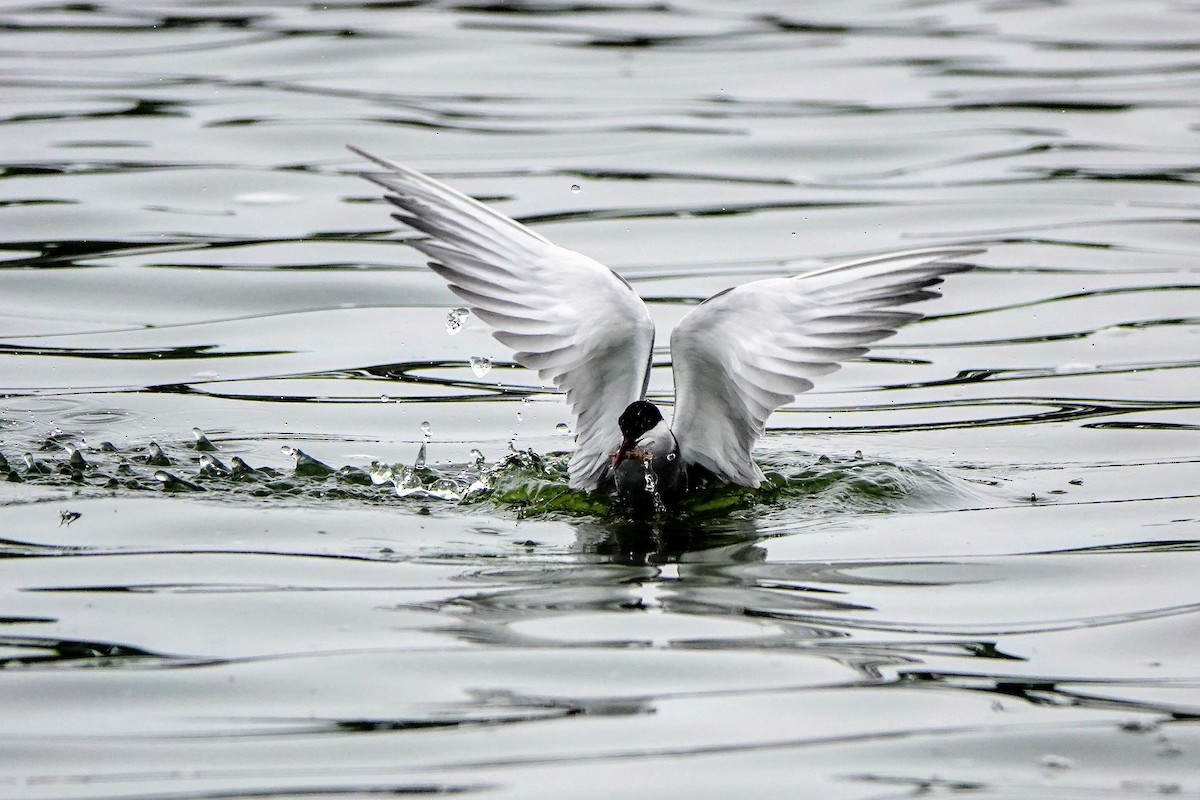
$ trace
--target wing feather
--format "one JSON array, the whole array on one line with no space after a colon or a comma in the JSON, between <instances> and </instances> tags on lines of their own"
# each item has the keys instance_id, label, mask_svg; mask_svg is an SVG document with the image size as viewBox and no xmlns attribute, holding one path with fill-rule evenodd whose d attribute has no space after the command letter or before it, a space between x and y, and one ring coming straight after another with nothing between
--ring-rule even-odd
<instances>
[{"instance_id":1,"label":"wing feather","mask_svg":"<svg viewBox=\"0 0 1200 800\"><path fill-rule=\"evenodd\" d=\"M671 348L676 389L676 408L672 428L677 437L685 464L701 466L723 481L757 488L764 476L750 455L770 413L813 386L813 379L837 370L843 361L865 354L870 344L895 334L897 328L923 315L896 307L939 296L932 288L946 275L970 268L953 260L983 252L975 249L948 249L903 253L840 265L793 277L762 280L739 286L706 300L686 316L672 334Z\"/></svg>"},{"instance_id":2,"label":"wing feather","mask_svg":"<svg viewBox=\"0 0 1200 800\"><path fill-rule=\"evenodd\" d=\"M621 444L617 418L627 405L645 395L655 331L646 307L628 283L607 267L576 252L557 246L528 228L420 172L350 147L352 151L383 168L383 173L362 175L386 190L385 199L398 209L392 217L431 238L408 243L433 260L429 265L493 332L495 339L517 351L514 359L564 391L575 419L576 447L569 468L572 488L594 490L610 476L612 454Z\"/></svg>"}]
</instances>

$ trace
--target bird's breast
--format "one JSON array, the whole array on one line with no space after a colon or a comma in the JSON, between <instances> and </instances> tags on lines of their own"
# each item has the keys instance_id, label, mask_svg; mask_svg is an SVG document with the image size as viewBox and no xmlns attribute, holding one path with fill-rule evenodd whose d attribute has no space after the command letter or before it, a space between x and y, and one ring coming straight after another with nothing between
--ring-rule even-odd
<instances>
[{"instance_id":1,"label":"bird's breast","mask_svg":"<svg viewBox=\"0 0 1200 800\"><path fill-rule=\"evenodd\" d=\"M676 441L670 429L664 423L639 438L633 447L623 450L615 471L615 479L618 496L627 507L640 511L660 511L676 503L686 491L686 471L683 467Z\"/></svg>"}]
</instances>

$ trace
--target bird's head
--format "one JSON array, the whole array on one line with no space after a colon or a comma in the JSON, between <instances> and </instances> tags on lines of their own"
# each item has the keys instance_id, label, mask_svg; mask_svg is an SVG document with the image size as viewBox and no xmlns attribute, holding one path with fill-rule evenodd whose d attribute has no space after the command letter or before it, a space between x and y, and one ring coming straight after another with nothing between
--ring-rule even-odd
<instances>
[{"instance_id":1,"label":"bird's head","mask_svg":"<svg viewBox=\"0 0 1200 800\"><path fill-rule=\"evenodd\" d=\"M613 463L614 468L618 467L622 461L633 453L639 439L646 433L662 422L663 417L658 408L648 401L640 400L629 405L617 420L623 439L620 448L614 456Z\"/></svg>"}]
</instances>

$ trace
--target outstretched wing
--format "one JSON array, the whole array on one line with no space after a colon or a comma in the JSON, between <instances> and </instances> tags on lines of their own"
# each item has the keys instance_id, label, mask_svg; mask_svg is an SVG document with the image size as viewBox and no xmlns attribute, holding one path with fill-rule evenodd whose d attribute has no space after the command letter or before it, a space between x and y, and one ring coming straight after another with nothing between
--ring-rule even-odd
<instances>
[{"instance_id":1,"label":"outstretched wing","mask_svg":"<svg viewBox=\"0 0 1200 800\"><path fill-rule=\"evenodd\" d=\"M522 225L475 200L419 172L351 147L352 151L385 169L385 173L363 175L389 192L384 197L399 209L393 217L432 238L409 242L433 260L429 265L480 319L494 327L494 338L515 351L515 360L566 392L568 403L575 417L576 447L569 467L572 488L594 490L611 470L611 457L621 442L617 419L627 405L644 397L655 333L647 308L628 283L609 268L581 254L556 245Z\"/></svg>"},{"instance_id":2,"label":"outstretched wing","mask_svg":"<svg viewBox=\"0 0 1200 800\"><path fill-rule=\"evenodd\" d=\"M898 327L923 316L918 312L895 310L899 306L939 296L932 288L941 282L941 276L971 268L948 260L983 252L964 248L903 253L840 265L789 278L766 279L742 285L712 297L687 314L672 334L671 344L677 403L672 425L686 465L699 465L726 482L757 488L764 476L750 455L770 413L812 387L814 378L838 370L840 362L866 354L869 344L894 334Z\"/></svg>"}]
</instances>

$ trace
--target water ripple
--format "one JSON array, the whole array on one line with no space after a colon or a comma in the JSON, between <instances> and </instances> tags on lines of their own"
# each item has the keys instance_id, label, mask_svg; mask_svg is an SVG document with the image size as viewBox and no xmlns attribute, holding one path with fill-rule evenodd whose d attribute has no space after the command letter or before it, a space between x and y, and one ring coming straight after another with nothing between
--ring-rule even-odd
<instances>
[{"instance_id":1,"label":"water ripple","mask_svg":"<svg viewBox=\"0 0 1200 800\"><path fill-rule=\"evenodd\" d=\"M195 798L399 794L837 796L972 792L985 797L1186 795L1196 787L1189 754L1199 745L1195 583L1198 401L1195 395L1195 105L1200 18L1188 3L988 2L722 5L697 0L370 2L201 6L167 2L154 6L59 2L0 10L0 423L3 601L0 672L8 704L0 726L0 785L43 797L160 796ZM649 396L670 405L668 330L700 299L744 281L792 274L826 262L925 246L988 246L978 269L949 280L925 319L832 376L773 419L758 452L769 487L703 492L679 519L633 520L565 485L566 407L467 316L451 338L444 321L457 305L362 182L346 141L411 163L615 268L644 294L660 335Z\"/></svg>"}]
</instances>

